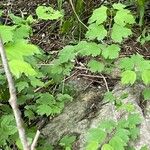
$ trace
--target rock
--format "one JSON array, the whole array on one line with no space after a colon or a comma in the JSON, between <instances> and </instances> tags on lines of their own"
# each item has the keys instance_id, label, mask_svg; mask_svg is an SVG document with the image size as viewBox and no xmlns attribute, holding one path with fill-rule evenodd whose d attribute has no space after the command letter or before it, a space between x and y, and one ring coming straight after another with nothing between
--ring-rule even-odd
<instances>
[{"instance_id":1,"label":"rock","mask_svg":"<svg viewBox=\"0 0 150 150\"><path fill-rule=\"evenodd\" d=\"M105 103L103 100L103 96L104 90L100 90L90 89L83 92L72 102L67 105L62 113L56 117L42 129L42 133L52 145L57 145L57 144L61 138L65 135L69 135L74 134L78 136L77 140L74 146L73 150L85 150L86 138L87 133L89 129L95 127L99 125L103 119L113 119L117 120L121 117L122 113L122 112L115 111L115 107L111 104L109 103ZM143 112L140 106L141 91L143 90L144 86L140 85L138 85L134 87L124 87L118 84L119 85L116 85L113 91L115 95L120 97L123 93L128 93L128 97L123 101L126 103L130 102L131 103L135 106L135 111L137 111L140 115L142 119L142 122L140 126L140 135L138 140L133 143L130 143L138 150L143 146L147 144L150 148L150 126L147 125L150 123L150 115L146 115L146 118L143 114Z\"/></svg>"}]
</instances>

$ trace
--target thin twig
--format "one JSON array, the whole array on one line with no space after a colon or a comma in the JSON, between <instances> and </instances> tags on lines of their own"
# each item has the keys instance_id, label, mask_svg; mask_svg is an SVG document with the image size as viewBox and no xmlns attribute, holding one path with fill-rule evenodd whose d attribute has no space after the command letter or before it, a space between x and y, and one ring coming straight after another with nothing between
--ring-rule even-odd
<instances>
[{"instance_id":1,"label":"thin twig","mask_svg":"<svg viewBox=\"0 0 150 150\"><path fill-rule=\"evenodd\" d=\"M102 79L103 78L107 92L109 92L110 91L108 85L108 84L105 77L101 74Z\"/></svg>"},{"instance_id":2,"label":"thin twig","mask_svg":"<svg viewBox=\"0 0 150 150\"><path fill-rule=\"evenodd\" d=\"M77 13L76 12L75 8L73 4L72 0L69 0L70 4L75 15L78 21L87 29L89 28L80 20L80 19Z\"/></svg>"},{"instance_id":3,"label":"thin twig","mask_svg":"<svg viewBox=\"0 0 150 150\"><path fill-rule=\"evenodd\" d=\"M19 134L20 139L23 146L23 149L26 150L30 150L30 146L29 146L25 132L25 130L23 126L23 121L21 117L21 113L18 107L17 102L16 90L14 84L14 83L11 72L10 71L10 70L6 56L2 41L1 37L0 40L0 53L2 61L2 62L6 76L8 83L9 90L10 96L9 102L12 108L15 118L17 127Z\"/></svg>"},{"instance_id":4,"label":"thin twig","mask_svg":"<svg viewBox=\"0 0 150 150\"><path fill-rule=\"evenodd\" d=\"M40 131L38 129L37 131L31 146L31 150L34 150L37 144L38 139L40 135Z\"/></svg>"}]
</instances>

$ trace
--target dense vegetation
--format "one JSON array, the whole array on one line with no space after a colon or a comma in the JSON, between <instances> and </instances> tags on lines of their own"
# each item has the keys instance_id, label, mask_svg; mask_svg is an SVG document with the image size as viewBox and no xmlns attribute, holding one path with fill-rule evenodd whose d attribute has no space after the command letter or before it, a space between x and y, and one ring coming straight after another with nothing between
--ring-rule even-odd
<instances>
[{"instance_id":1,"label":"dense vegetation","mask_svg":"<svg viewBox=\"0 0 150 150\"><path fill-rule=\"evenodd\" d=\"M43 126L38 124L43 118L52 118L61 113L64 108L66 103L73 101L76 89L65 86L65 82L74 72L77 68L85 69L87 74L98 75L102 77L106 91L104 95L104 100L115 106L116 110L123 110L128 114L119 120L104 120L97 128L91 129L87 135L87 141L85 147L86 150L96 150L99 148L103 150L115 150L134 149L134 147L130 147L129 143L136 140L138 137L141 120L138 114L134 111L134 107L131 103L124 104L123 99L128 96L127 94L120 97L114 96L112 90L107 82L105 78L108 74L110 77L115 69L119 70L116 79L124 85L132 86L138 83L145 85L145 88L142 93L145 101L150 100L150 64L149 57L150 51L148 48L147 53L132 51L131 54L125 54L123 46L133 38L142 47L150 41L149 28L149 23L145 17L148 4L145 0L127 1L121 3L117 2L109 2L105 1L100 4L93 5L90 12L86 12L87 6L85 1L79 0L73 2L70 0L68 8L63 7L66 2L62 0L57 0L57 6L54 8L52 4L47 5L38 5L32 14L28 13L20 15L10 11L6 12L6 7L0 9L0 35L3 42L4 50L1 45L0 52L1 55L0 68L0 149L8 150L13 149L35 149L33 148L46 150L55 149L50 145L46 143L46 139L38 138L34 146L22 146L23 142L22 137L18 135L19 126L16 126L17 117L13 115L14 109L19 108L22 114L20 117L24 120L22 128L25 129L25 137L29 144L33 144L35 133L40 130ZM50 22L50 30L45 32L54 32L58 30L59 36L67 41L60 50L52 52L50 51L45 52L41 41L37 43L33 40L38 31L44 37L46 33L43 32L44 28L39 31L36 27L43 22L46 24ZM3 54L5 49L7 59L13 78L16 91L13 93L16 97L18 107L13 107L13 102L8 98L12 96L10 86L8 86L9 78L5 76L9 71L5 64ZM71 150L76 138L75 136L64 136L59 143L62 149ZM87 20L83 18L82 13L83 9L87 14ZM144 144L141 150L148 149ZM73 11L67 15L66 11Z\"/></svg>"}]
</instances>

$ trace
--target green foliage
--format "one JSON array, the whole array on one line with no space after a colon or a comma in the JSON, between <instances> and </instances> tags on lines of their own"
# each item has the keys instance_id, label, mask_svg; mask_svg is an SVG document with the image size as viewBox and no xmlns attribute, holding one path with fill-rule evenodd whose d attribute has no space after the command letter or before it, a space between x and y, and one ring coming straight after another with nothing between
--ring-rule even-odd
<instances>
[{"instance_id":1,"label":"green foliage","mask_svg":"<svg viewBox=\"0 0 150 150\"><path fill-rule=\"evenodd\" d=\"M133 55L129 58L123 58L120 62L120 67L124 72L122 74L122 83L125 84L132 84L136 81L137 77L135 76L138 76L144 83L144 84L148 85L150 82L150 62L149 60L145 60L141 55L137 54L138 55Z\"/></svg>"},{"instance_id":2,"label":"green foliage","mask_svg":"<svg viewBox=\"0 0 150 150\"><path fill-rule=\"evenodd\" d=\"M48 93L43 93L45 94L41 94L39 98L38 98L36 102L37 104L37 113L40 115L44 115L45 113L48 117L50 115L59 114L61 112L64 107L65 102L70 101L72 101L72 97L66 94L62 95L62 94L57 95L56 99L53 95L52 95Z\"/></svg>"},{"instance_id":3,"label":"green foliage","mask_svg":"<svg viewBox=\"0 0 150 150\"><path fill-rule=\"evenodd\" d=\"M101 63L95 60L90 60L88 64L86 65L88 66L90 71L95 73L96 72L102 72L104 69L104 64Z\"/></svg>"},{"instance_id":4,"label":"green foliage","mask_svg":"<svg viewBox=\"0 0 150 150\"><path fill-rule=\"evenodd\" d=\"M61 11L56 10L58 11L55 10L51 7L42 6L38 6L36 10L36 13L39 19L48 20L52 20L58 19L63 16L62 15L60 12Z\"/></svg>"},{"instance_id":5,"label":"green foliage","mask_svg":"<svg viewBox=\"0 0 150 150\"><path fill-rule=\"evenodd\" d=\"M139 133L137 129L138 129L138 125L140 124L141 120L138 114L130 114L129 113L128 118L119 120L118 122L114 122L113 120L108 120L102 121L98 127L90 129L90 130L87 136L87 145L86 150L90 150L90 147L92 150L96 150L100 147L104 150L124 150L125 148L129 143L129 141L133 139L133 137L137 137ZM106 139L110 139L109 141ZM126 122L125 124L123 123ZM132 132L135 131L137 132Z\"/></svg>"},{"instance_id":6,"label":"green foliage","mask_svg":"<svg viewBox=\"0 0 150 150\"><path fill-rule=\"evenodd\" d=\"M75 141L76 140L76 136L69 136L67 135L65 136L60 140L59 145L63 147L64 147L65 150L71 150L72 149L72 145Z\"/></svg>"}]
</instances>

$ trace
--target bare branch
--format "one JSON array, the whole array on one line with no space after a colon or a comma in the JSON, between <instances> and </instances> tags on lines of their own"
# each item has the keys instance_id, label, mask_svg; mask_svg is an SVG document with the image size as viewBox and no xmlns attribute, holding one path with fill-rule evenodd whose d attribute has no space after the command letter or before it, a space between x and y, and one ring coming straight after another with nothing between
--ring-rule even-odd
<instances>
[{"instance_id":1,"label":"bare branch","mask_svg":"<svg viewBox=\"0 0 150 150\"><path fill-rule=\"evenodd\" d=\"M14 83L11 72L10 71L10 70L6 56L2 41L1 37L0 39L0 53L2 61L2 62L6 76L8 83L9 90L10 96L9 102L12 108L15 118L17 127L19 134L20 139L23 146L23 149L26 150L30 150L30 147L28 143L27 138L25 134L25 130L23 126L23 121L21 117L21 113L18 107L17 102L16 90L14 84Z\"/></svg>"}]
</instances>

